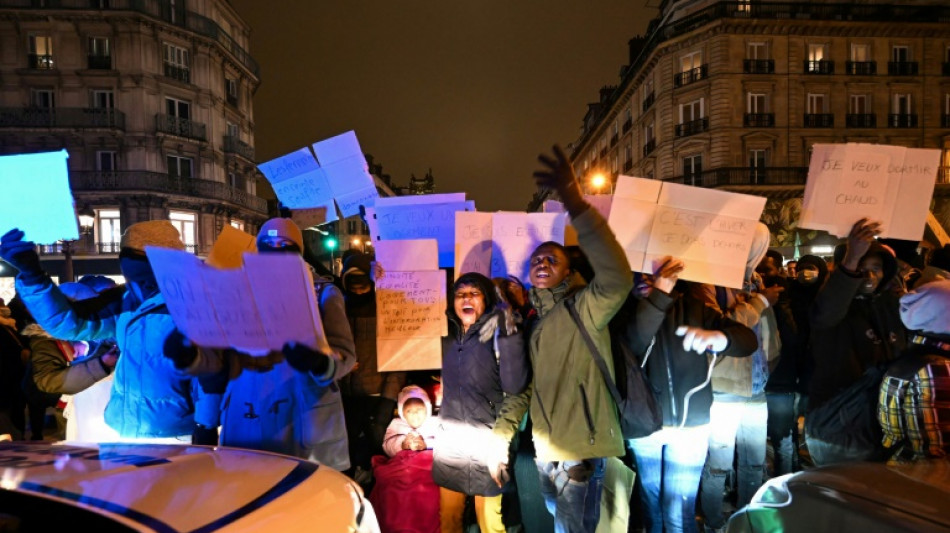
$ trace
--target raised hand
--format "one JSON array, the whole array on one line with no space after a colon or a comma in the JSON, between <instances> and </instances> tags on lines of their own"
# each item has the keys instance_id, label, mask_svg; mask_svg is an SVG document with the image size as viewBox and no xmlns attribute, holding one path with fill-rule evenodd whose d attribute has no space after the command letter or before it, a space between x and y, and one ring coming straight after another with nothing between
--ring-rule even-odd
<instances>
[{"instance_id":1,"label":"raised hand","mask_svg":"<svg viewBox=\"0 0 950 533\"><path fill-rule=\"evenodd\" d=\"M882 231L880 222L871 220L865 217L856 222L853 226L848 236L847 249L842 264L846 269L853 272L857 271L861 259L867 252L874 240Z\"/></svg>"},{"instance_id":2,"label":"raised hand","mask_svg":"<svg viewBox=\"0 0 950 533\"><path fill-rule=\"evenodd\" d=\"M43 272L38 254L36 252L34 242L22 240L26 233L14 227L0 238L0 258L14 267L19 271L21 276L28 277L42 276Z\"/></svg>"},{"instance_id":3,"label":"raised hand","mask_svg":"<svg viewBox=\"0 0 950 533\"><path fill-rule=\"evenodd\" d=\"M670 256L666 256L659 261L660 264L654 270L654 288L668 294L672 291L678 279L678 275L684 270L685 264L682 260L673 258Z\"/></svg>"},{"instance_id":4,"label":"raised hand","mask_svg":"<svg viewBox=\"0 0 950 533\"><path fill-rule=\"evenodd\" d=\"M568 156L558 144L553 146L554 158L544 154L538 156L539 162L546 168L534 172L533 176L537 185L541 187L556 190L569 214L573 216L580 213L587 205L580 191L580 187Z\"/></svg>"}]
</instances>

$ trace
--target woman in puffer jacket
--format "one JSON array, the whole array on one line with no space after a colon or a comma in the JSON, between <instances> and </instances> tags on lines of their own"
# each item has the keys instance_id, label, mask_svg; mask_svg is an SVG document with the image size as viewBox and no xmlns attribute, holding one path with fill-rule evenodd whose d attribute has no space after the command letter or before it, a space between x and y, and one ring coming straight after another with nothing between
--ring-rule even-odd
<instances>
[{"instance_id":1,"label":"woman in puffer jacket","mask_svg":"<svg viewBox=\"0 0 950 533\"><path fill-rule=\"evenodd\" d=\"M499 301L492 281L479 273L465 273L455 282L449 307L449 335L443 339L442 385L443 397L439 418L440 430L434 448L433 478L441 488L441 529L443 533L463 531L463 513L466 496L474 496L478 524L482 532L505 531L501 515L501 492L507 477L508 447L518 428L520 418L530 399L526 389L530 373L521 335L515 331L507 303Z\"/></svg>"}]
</instances>

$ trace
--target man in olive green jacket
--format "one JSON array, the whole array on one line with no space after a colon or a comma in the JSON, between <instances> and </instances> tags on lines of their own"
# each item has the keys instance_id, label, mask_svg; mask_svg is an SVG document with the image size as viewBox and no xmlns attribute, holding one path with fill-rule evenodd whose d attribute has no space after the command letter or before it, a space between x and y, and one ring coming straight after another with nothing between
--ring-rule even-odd
<instances>
[{"instance_id":1,"label":"man in olive green jacket","mask_svg":"<svg viewBox=\"0 0 950 533\"><path fill-rule=\"evenodd\" d=\"M557 532L594 531L597 524L606 458L625 454L616 407L589 349L563 301L573 295L573 305L598 350L612 372L611 346L608 323L621 307L632 287L632 274L624 252L602 216L584 200L570 162L560 147L554 146L555 158L542 155L539 159L546 169L534 173L537 185L557 190L577 232L579 244L588 258L595 275L589 286L573 272L563 247L556 243L543 243L533 253L530 260L531 301L539 316L530 335L529 350L534 374L531 415L542 492L548 509L554 514Z\"/></svg>"}]
</instances>

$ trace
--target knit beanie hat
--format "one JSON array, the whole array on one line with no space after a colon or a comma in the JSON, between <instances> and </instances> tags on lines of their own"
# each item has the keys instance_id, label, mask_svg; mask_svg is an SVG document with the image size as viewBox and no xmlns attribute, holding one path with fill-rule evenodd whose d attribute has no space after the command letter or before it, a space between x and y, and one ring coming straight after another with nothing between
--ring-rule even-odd
<instances>
[{"instance_id":1,"label":"knit beanie hat","mask_svg":"<svg viewBox=\"0 0 950 533\"><path fill-rule=\"evenodd\" d=\"M122 235L120 247L144 254L146 246L153 246L183 250L185 246L182 241L179 232L169 220L151 220L130 225Z\"/></svg>"},{"instance_id":2,"label":"knit beanie hat","mask_svg":"<svg viewBox=\"0 0 950 533\"><path fill-rule=\"evenodd\" d=\"M909 330L940 334L950 334L950 315L947 311L950 306L950 280L939 280L918 287L914 292L910 292L900 297L900 314L903 322Z\"/></svg>"},{"instance_id":3,"label":"knit beanie hat","mask_svg":"<svg viewBox=\"0 0 950 533\"><path fill-rule=\"evenodd\" d=\"M341 279L343 287L346 288L347 284L347 277L353 275L362 275L369 276L371 269L371 255L363 253L355 253L346 258L343 264L343 269Z\"/></svg>"},{"instance_id":4,"label":"knit beanie hat","mask_svg":"<svg viewBox=\"0 0 950 533\"><path fill-rule=\"evenodd\" d=\"M304 241L301 229L289 218L271 218L262 225L257 237L257 241L259 246L263 237L282 237L295 243L302 253L304 249Z\"/></svg>"}]
</instances>

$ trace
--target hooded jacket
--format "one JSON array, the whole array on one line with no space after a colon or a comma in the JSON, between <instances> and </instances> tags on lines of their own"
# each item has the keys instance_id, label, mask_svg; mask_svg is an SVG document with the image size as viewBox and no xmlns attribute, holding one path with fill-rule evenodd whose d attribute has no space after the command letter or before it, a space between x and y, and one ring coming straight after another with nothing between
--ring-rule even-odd
<instances>
[{"instance_id":1,"label":"hooded jacket","mask_svg":"<svg viewBox=\"0 0 950 533\"><path fill-rule=\"evenodd\" d=\"M809 316L811 305L828 275L827 265L824 259L813 255L806 255L799 258L798 263L800 277L803 266L812 265L819 269L816 278L810 283L802 283L798 277L790 279L783 294L788 296L788 306L795 329L788 335L782 329L782 356L777 366L770 376L766 390L770 392L798 392L807 395L814 366L810 343L810 327Z\"/></svg>"},{"instance_id":2,"label":"hooded jacket","mask_svg":"<svg viewBox=\"0 0 950 533\"><path fill-rule=\"evenodd\" d=\"M400 391L397 402L398 416L393 419L387 428L383 444L383 448L386 454L391 457L396 455L403 450L402 445L409 433L415 433L419 435L425 440L427 448L431 449L435 443L438 424L438 420L433 418L431 402L427 393L420 387L413 385L404 388ZM421 426L414 428L405 420L403 413L404 403L410 399L417 399L422 401L426 407L427 417Z\"/></svg>"},{"instance_id":3,"label":"hooded jacket","mask_svg":"<svg viewBox=\"0 0 950 533\"><path fill-rule=\"evenodd\" d=\"M160 293L140 302L124 285L107 291L96 298L73 303L46 277L35 283L25 283L19 275L16 284L17 291L38 323L53 337L65 340L104 340L114 338L121 353L115 368L112 392L105 414L106 423L124 438L161 438L191 435L194 425L194 407L196 399L202 394L199 388L193 386L191 378L181 376L169 358L165 357L165 341L176 328Z\"/></svg>"},{"instance_id":4,"label":"hooded jacket","mask_svg":"<svg viewBox=\"0 0 950 533\"><path fill-rule=\"evenodd\" d=\"M840 267L833 271L813 302L810 317L812 351L815 367L810 386L809 411L816 409L860 378L869 367L884 364L896 358L906 345L906 331L901 321L898 297L886 288L897 272L897 262L893 255L874 242L865 256L875 253L881 257L884 266L882 279L874 293L869 295L859 295L859 287L864 281L864 277Z\"/></svg>"},{"instance_id":5,"label":"hooded jacket","mask_svg":"<svg viewBox=\"0 0 950 533\"><path fill-rule=\"evenodd\" d=\"M226 370L228 374L227 386L220 405L222 431L219 439L222 445L278 452L323 464L341 471L349 468L348 443L340 390L336 382L351 370L356 361L351 333L346 318L342 294L329 278L315 278L315 289L324 331L331 350L331 363L327 375L319 376L293 369L278 352L259 357L228 351L199 349L197 358L184 372L195 376L212 375Z\"/></svg>"},{"instance_id":6,"label":"hooded jacket","mask_svg":"<svg viewBox=\"0 0 950 533\"><path fill-rule=\"evenodd\" d=\"M684 350L682 337L675 334L677 328L684 325L723 332L728 340L726 349L718 354L718 358L746 357L755 350L757 343L754 333L748 328L731 319L725 317L715 308L705 304L703 299L694 297L686 282L680 282L670 295L654 288L646 298L629 297L617 319L624 325L619 336L625 340L642 362L646 360L646 373L662 410L664 427L678 426L691 427L710 423L709 413L713 398L711 382L708 378L712 361L710 356Z\"/></svg>"},{"instance_id":7,"label":"hooded jacket","mask_svg":"<svg viewBox=\"0 0 950 533\"><path fill-rule=\"evenodd\" d=\"M450 334L443 338L442 381L443 396L439 414L439 432L434 451L433 478L440 486L469 495L496 496L502 491L491 478L488 468L488 458L505 452L519 425L530 400L526 388L526 368L516 363L525 361L522 334L495 335L493 330L481 340L484 327L493 328L497 321L493 320L494 288L489 279L478 275L476 282L486 298L486 310L464 334L450 302ZM497 338L498 354L494 351Z\"/></svg>"},{"instance_id":8,"label":"hooded jacket","mask_svg":"<svg viewBox=\"0 0 950 533\"><path fill-rule=\"evenodd\" d=\"M589 286L577 275L569 276L561 285L548 289L531 288L530 296L538 318L530 333L529 350L534 376L531 409L534 442L538 461L556 461L619 456L625 454L616 407L590 351L564 303L565 299L573 295L576 310L599 352L603 355L613 378L612 359L604 354L611 354L609 322L622 306L633 285L632 275L625 253L597 209L589 208L572 220L581 248L589 260L595 275Z\"/></svg>"}]
</instances>

